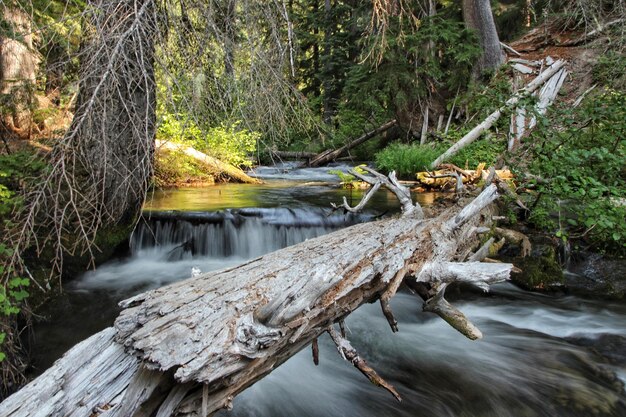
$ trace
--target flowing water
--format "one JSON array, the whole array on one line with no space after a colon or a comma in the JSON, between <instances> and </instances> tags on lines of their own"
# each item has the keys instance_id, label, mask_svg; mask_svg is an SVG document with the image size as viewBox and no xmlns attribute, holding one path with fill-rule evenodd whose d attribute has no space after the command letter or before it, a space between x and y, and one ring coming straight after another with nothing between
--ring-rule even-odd
<instances>
[{"instance_id":1,"label":"flowing water","mask_svg":"<svg viewBox=\"0 0 626 417\"><path fill-rule=\"evenodd\" d=\"M486 295L465 288L450 292L449 297L485 333L483 341L470 342L437 317L421 312L421 303L415 296L400 292L391 303L400 324L400 332L393 335L377 304L363 306L348 318L348 338L376 370L397 388L404 400L399 404L386 392L370 384L354 367L342 360L326 335L320 339L320 366L315 366L307 348L235 399L233 410L219 415L271 417L392 416L626 416L626 304L564 296L557 297L525 292L503 283ZM331 181L324 170L288 171L288 167L259 169L258 174L272 180L264 186L222 185L208 188L177 190L156 193L147 205L144 218L132 237L129 257L111 261L67 284L65 293L49 313L53 320L36 326L33 354L41 371L76 342L111 324L118 312L117 302L135 293L191 276L192 268L204 272L236 264L249 258L397 210L396 198L386 192L379 192L372 201L373 210L358 216L330 212L328 203L353 198L355 205L362 192L333 188L323 185L302 185L302 181ZM430 204L433 195L420 195L421 203Z\"/></svg>"}]
</instances>

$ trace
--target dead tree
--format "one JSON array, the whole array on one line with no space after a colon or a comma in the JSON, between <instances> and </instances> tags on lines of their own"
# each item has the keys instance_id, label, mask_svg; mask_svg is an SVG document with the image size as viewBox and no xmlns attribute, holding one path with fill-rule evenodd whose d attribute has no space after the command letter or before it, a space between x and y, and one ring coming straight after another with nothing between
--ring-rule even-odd
<instances>
[{"instance_id":1,"label":"dead tree","mask_svg":"<svg viewBox=\"0 0 626 417\"><path fill-rule=\"evenodd\" d=\"M508 279L512 265L463 261L470 248L479 246L477 237L489 217L489 206L498 197L497 186L490 185L468 205L449 208L435 218L424 219L419 205L413 204L407 190L396 181L393 174L387 177L371 171L366 181L388 187L402 200L403 214L397 217L354 226L277 251L235 267L209 273L141 294L122 302L123 310L113 326L76 345L49 370L0 405L0 415L8 417L29 416L176 416L209 415L220 409L230 407L235 396L274 369L304 347L311 345L316 359L316 339L328 332L341 354L374 383L388 390L399 400L401 394L374 371L335 327L361 304L378 300L393 332L399 326L388 303L403 282L413 287L424 300L423 310L437 314L470 339L481 338L481 333L463 314L444 299L446 287L454 282L471 282L485 289L490 284Z\"/></svg>"},{"instance_id":2,"label":"dead tree","mask_svg":"<svg viewBox=\"0 0 626 417\"><path fill-rule=\"evenodd\" d=\"M521 100L527 97L549 80L553 78L556 73L561 80L563 72L559 72L565 66L566 62L561 59L552 63L549 67L523 88L518 91L501 106L454 144L434 161L432 161L431 168L436 168L449 158L479 138L484 132L489 130L500 118L506 111L516 108Z\"/></svg>"}]
</instances>

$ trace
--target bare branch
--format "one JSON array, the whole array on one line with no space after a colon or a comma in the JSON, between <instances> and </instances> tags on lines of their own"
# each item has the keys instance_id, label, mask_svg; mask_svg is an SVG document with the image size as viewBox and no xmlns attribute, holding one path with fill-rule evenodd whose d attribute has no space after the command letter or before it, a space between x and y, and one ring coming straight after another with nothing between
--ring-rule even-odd
<instances>
[{"instance_id":1,"label":"bare branch","mask_svg":"<svg viewBox=\"0 0 626 417\"><path fill-rule=\"evenodd\" d=\"M374 384L387 390L400 402L402 401L401 397L394 387L377 374L375 370L370 367L364 359L359 356L357 352L352 346L349 341L340 335L333 327L329 327L327 331L335 344L341 356L346 360L350 362Z\"/></svg>"}]
</instances>

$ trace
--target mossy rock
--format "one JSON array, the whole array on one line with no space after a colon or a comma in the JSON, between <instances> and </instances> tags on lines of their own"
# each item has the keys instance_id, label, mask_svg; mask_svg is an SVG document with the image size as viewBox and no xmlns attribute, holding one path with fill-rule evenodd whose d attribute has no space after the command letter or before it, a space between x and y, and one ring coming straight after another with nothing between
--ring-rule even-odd
<instances>
[{"instance_id":1,"label":"mossy rock","mask_svg":"<svg viewBox=\"0 0 626 417\"><path fill-rule=\"evenodd\" d=\"M562 267L559 262L555 248L549 245L539 245L534 247L531 256L517 258L512 262L523 272L511 274L511 278L513 282L523 288L530 290L552 290L561 287L565 281Z\"/></svg>"}]
</instances>

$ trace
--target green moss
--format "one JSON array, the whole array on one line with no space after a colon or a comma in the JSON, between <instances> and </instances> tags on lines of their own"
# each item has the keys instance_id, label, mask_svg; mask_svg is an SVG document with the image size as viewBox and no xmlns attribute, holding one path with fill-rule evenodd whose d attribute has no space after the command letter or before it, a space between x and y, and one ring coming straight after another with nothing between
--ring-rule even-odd
<instances>
[{"instance_id":1,"label":"green moss","mask_svg":"<svg viewBox=\"0 0 626 417\"><path fill-rule=\"evenodd\" d=\"M555 249L551 246L541 246L533 251L532 255L528 257L517 259L514 264L521 269L522 273L513 273L511 277L513 282L522 287L531 290L543 290L564 284L563 269L558 261Z\"/></svg>"}]
</instances>

